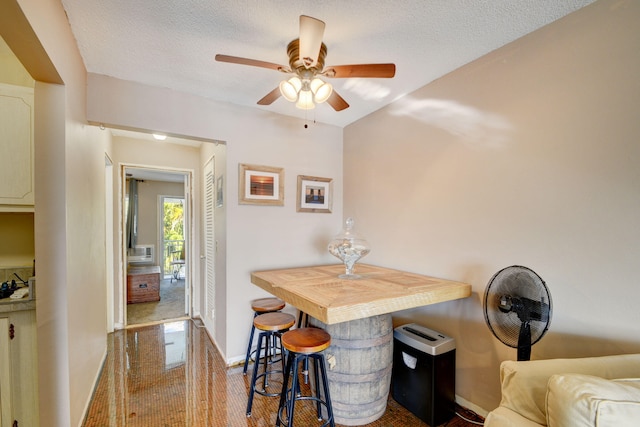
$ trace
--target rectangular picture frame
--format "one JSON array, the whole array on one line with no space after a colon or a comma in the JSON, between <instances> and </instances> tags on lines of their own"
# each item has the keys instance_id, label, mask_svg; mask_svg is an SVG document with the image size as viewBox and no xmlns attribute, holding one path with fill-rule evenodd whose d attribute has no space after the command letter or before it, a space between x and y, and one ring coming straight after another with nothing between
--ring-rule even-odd
<instances>
[{"instance_id":1,"label":"rectangular picture frame","mask_svg":"<svg viewBox=\"0 0 640 427\"><path fill-rule=\"evenodd\" d=\"M302 175L297 176L297 212L324 213L332 213L332 187L333 179Z\"/></svg>"},{"instance_id":2,"label":"rectangular picture frame","mask_svg":"<svg viewBox=\"0 0 640 427\"><path fill-rule=\"evenodd\" d=\"M284 206L284 169L279 167L245 164L239 163L239 204L277 206Z\"/></svg>"}]
</instances>

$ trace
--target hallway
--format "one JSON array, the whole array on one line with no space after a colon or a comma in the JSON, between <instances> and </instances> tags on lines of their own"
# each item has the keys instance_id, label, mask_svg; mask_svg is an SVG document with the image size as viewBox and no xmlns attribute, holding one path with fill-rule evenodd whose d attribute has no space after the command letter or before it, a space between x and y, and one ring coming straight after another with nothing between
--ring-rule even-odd
<instances>
[{"instance_id":1,"label":"hallway","mask_svg":"<svg viewBox=\"0 0 640 427\"><path fill-rule=\"evenodd\" d=\"M88 427L108 427L140 426L151 427L170 426L263 427L275 425L275 414L279 399L260 396L255 397L251 418L247 418L245 414L250 376L243 376L241 366L228 368L199 322L190 320L180 320L165 323L117 331L108 336L108 355L83 426ZM371 427L427 426L390 398L387 411L381 419L367 425ZM312 411L302 406L296 406L296 425L311 427L318 424ZM448 427L464 427L473 425L455 417L449 422Z\"/></svg>"}]
</instances>

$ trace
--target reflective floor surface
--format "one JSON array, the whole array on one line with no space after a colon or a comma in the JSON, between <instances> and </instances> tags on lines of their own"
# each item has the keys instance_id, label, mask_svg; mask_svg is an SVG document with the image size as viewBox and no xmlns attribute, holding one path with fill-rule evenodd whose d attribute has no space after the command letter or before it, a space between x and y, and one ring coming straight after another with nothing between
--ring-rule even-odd
<instances>
[{"instance_id":1,"label":"reflective floor surface","mask_svg":"<svg viewBox=\"0 0 640 427\"><path fill-rule=\"evenodd\" d=\"M275 425L278 397L255 396L251 418L245 416L251 369L246 377L242 373L242 367L227 368L224 361L209 338L205 330L191 319L117 331L109 335L108 354L84 423L85 427L109 427L132 426L157 427L182 426L259 427ZM367 425L371 427L426 426L423 422L390 398L386 412L381 418ZM318 425L312 408L296 407L295 424L306 427ZM473 426L455 416L447 425L451 427Z\"/></svg>"}]
</instances>

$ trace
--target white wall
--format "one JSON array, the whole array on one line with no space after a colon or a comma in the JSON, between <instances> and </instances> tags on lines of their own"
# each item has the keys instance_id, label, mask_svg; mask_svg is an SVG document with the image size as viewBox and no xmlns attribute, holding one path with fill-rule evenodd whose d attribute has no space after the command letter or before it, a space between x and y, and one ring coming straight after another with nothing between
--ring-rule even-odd
<instances>
[{"instance_id":1,"label":"white wall","mask_svg":"<svg viewBox=\"0 0 640 427\"><path fill-rule=\"evenodd\" d=\"M227 306L234 311L228 315L226 360L243 360L252 313L248 300L270 295L250 283L250 272L256 270L339 262L327 252L327 244L342 227L342 130L331 126L313 125L304 130L302 120L290 119L290 126L284 128L277 123L269 122L253 125L237 138L228 141L227 162L228 195L227 216L228 231L227 248ZM238 204L238 163L243 163L283 167L285 179L285 203L283 207L243 205ZM331 214L321 213L296 213L297 175L309 175L334 179L333 210Z\"/></svg>"},{"instance_id":2,"label":"white wall","mask_svg":"<svg viewBox=\"0 0 640 427\"><path fill-rule=\"evenodd\" d=\"M123 167L145 167L190 173L192 181L191 186L193 194L199 194L200 188L199 148L191 146L165 143L119 136L113 138L113 150L112 159L115 165L114 184L114 208L114 241L117 246L115 259L118 264L114 271L117 280L115 300L115 312L116 326L121 327L124 323L124 313L126 309L126 297L124 293L126 281L126 268L123 251L124 243L123 226L125 219L122 211L123 207L123 195L126 190L123 186L121 175ZM155 208L157 201L154 189L152 197L145 202L147 211L153 210L152 214L153 220L144 227L140 224L139 233L143 238L147 236L146 241L140 243L150 243L156 245L156 258L161 257L161 249L156 241L157 227L157 213ZM192 247L199 247L200 233L200 217L196 214L191 216L192 239L191 243ZM199 197L193 197L191 203L197 213L200 208L200 201ZM199 270L191 271L191 280L195 283L199 282ZM190 258L197 263L199 255ZM111 133L106 128L105 133ZM154 234L150 240L150 234Z\"/></svg>"},{"instance_id":3,"label":"white wall","mask_svg":"<svg viewBox=\"0 0 640 427\"><path fill-rule=\"evenodd\" d=\"M2 3L2 18L10 21L11 25L2 25L2 36L35 80L35 210L35 247L38 283L37 324L39 359L39 393L40 419L43 424L60 426L79 425L85 407L88 401L106 349L105 235L104 158L109 143L93 129L84 125L86 73L60 2L55 0L25 1L10 0Z\"/></svg>"},{"instance_id":4,"label":"white wall","mask_svg":"<svg viewBox=\"0 0 640 427\"><path fill-rule=\"evenodd\" d=\"M533 348L532 359L640 352L639 315L640 239L640 126L637 117L640 106L640 41L636 25L640 17L640 3L602 0L455 71L345 129L344 214L354 216L373 247L367 262L472 283L473 295L467 299L396 313L395 324L417 321L457 339L457 395L481 408L491 410L500 403L499 362L516 358L516 352L495 339L485 324L481 305L485 288L493 274L505 266L520 264L534 269L546 282L553 297L554 309L550 332Z\"/></svg>"},{"instance_id":5,"label":"white wall","mask_svg":"<svg viewBox=\"0 0 640 427\"><path fill-rule=\"evenodd\" d=\"M32 267L35 254L34 229L34 214L31 212L0 212L0 235L4 241L11 242L11 244L0 247L0 268L7 267ZM15 277L10 278L15 280ZM28 279L23 277L24 280Z\"/></svg>"},{"instance_id":6,"label":"white wall","mask_svg":"<svg viewBox=\"0 0 640 427\"><path fill-rule=\"evenodd\" d=\"M163 253L163 246L161 245L159 231L164 219L163 215L159 210L159 198L162 196L174 196L182 199L185 195L183 183L157 181L149 180L142 180L138 186L138 197L140 221L138 223L138 244L152 244L156 247L154 264L162 265Z\"/></svg>"},{"instance_id":7,"label":"white wall","mask_svg":"<svg viewBox=\"0 0 640 427\"><path fill-rule=\"evenodd\" d=\"M33 88L35 84L34 80L21 63L17 59L12 51L1 36L0 39L0 82L18 86L21 86Z\"/></svg>"},{"instance_id":8,"label":"white wall","mask_svg":"<svg viewBox=\"0 0 640 427\"><path fill-rule=\"evenodd\" d=\"M278 115L257 109L240 107L212 101L196 96L93 74L88 75L88 120L110 126L159 131L189 138L224 141L226 148L224 169L225 193L224 215L226 226L226 283L217 283L225 289L216 295L224 300L227 317L217 316L216 325L206 325L227 361L232 362L243 359L251 316L250 301L266 294L250 282L250 274L253 270L335 262L326 250L326 245L341 228L342 216L342 128L314 123L305 129L303 120ZM285 206L250 206L238 204L238 163L245 163L281 167L285 169ZM334 178L334 195L333 212L329 214L296 213L296 200L297 174ZM206 294L202 288L193 293L199 296L201 305ZM203 152L200 160L202 166L212 151ZM195 253L197 259L203 253Z\"/></svg>"}]
</instances>

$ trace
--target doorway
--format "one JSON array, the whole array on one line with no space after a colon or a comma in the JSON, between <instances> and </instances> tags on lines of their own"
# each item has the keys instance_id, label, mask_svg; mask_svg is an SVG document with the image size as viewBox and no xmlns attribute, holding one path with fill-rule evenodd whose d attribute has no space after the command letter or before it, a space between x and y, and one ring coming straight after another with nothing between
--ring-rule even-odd
<instances>
[{"instance_id":1,"label":"doorway","mask_svg":"<svg viewBox=\"0 0 640 427\"><path fill-rule=\"evenodd\" d=\"M123 274L123 291L125 310L125 327L156 323L189 317L190 297L190 220L189 203L191 172L139 167L124 166L122 175L123 179L123 234L122 238L125 270ZM129 298L130 287L138 284L130 273L139 272L141 267L153 267L152 281L148 286L152 288L148 299L142 300ZM136 181L134 186L130 186L132 179Z\"/></svg>"},{"instance_id":2,"label":"doorway","mask_svg":"<svg viewBox=\"0 0 640 427\"><path fill-rule=\"evenodd\" d=\"M167 293L166 298L172 298L176 305L171 304L172 311L178 311L180 298L183 302L185 315L189 312L186 283L187 275L185 224L186 207L184 197L166 196L160 196L158 206L160 210L157 215L162 219L159 223L159 233L163 250L161 262L161 275L163 287ZM165 283L168 278L169 284Z\"/></svg>"},{"instance_id":3,"label":"doorway","mask_svg":"<svg viewBox=\"0 0 640 427\"><path fill-rule=\"evenodd\" d=\"M161 261L162 273L162 277L177 281L185 278L185 254L184 221L184 198L172 196L160 196L159 205L159 218L163 218L159 223L159 234L161 238L163 253Z\"/></svg>"}]
</instances>

